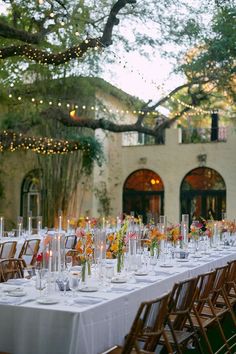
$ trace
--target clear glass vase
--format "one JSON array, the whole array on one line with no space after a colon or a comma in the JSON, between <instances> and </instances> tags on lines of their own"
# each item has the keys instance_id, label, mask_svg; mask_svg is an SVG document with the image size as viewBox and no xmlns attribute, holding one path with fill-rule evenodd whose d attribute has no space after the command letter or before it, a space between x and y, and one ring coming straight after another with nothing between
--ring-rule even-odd
<instances>
[{"instance_id":1,"label":"clear glass vase","mask_svg":"<svg viewBox=\"0 0 236 354\"><path fill-rule=\"evenodd\" d=\"M119 275L122 271L124 262L124 258L122 253L118 253L117 256L117 272Z\"/></svg>"},{"instance_id":2,"label":"clear glass vase","mask_svg":"<svg viewBox=\"0 0 236 354\"><path fill-rule=\"evenodd\" d=\"M82 262L81 275L81 282L82 286L87 284L88 277L89 273L88 271L89 271L88 263L87 260L85 260Z\"/></svg>"}]
</instances>

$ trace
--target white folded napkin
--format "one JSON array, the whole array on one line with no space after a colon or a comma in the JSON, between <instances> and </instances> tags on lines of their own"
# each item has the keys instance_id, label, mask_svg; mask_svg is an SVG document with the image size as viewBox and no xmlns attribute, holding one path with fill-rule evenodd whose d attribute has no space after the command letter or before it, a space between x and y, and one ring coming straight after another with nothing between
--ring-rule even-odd
<instances>
[{"instance_id":1,"label":"white folded napkin","mask_svg":"<svg viewBox=\"0 0 236 354\"><path fill-rule=\"evenodd\" d=\"M1 297L0 300L0 304L7 304L14 305L18 303L19 301L19 299L18 298L10 297Z\"/></svg>"},{"instance_id":2,"label":"white folded napkin","mask_svg":"<svg viewBox=\"0 0 236 354\"><path fill-rule=\"evenodd\" d=\"M75 299L74 298L74 303L79 304L96 304L101 302L105 300L102 299L94 298L87 297L89 298L84 297L84 298L79 297Z\"/></svg>"},{"instance_id":3,"label":"white folded napkin","mask_svg":"<svg viewBox=\"0 0 236 354\"><path fill-rule=\"evenodd\" d=\"M157 281L157 278L149 277L136 276L136 278L135 276L136 282L140 283L138 282L145 283L153 283Z\"/></svg>"},{"instance_id":4,"label":"white folded napkin","mask_svg":"<svg viewBox=\"0 0 236 354\"><path fill-rule=\"evenodd\" d=\"M7 293L12 292L19 291L23 291L23 288L18 286L17 288L17 286L7 285L5 282L4 284L1 288L2 291Z\"/></svg>"},{"instance_id":5,"label":"white folded napkin","mask_svg":"<svg viewBox=\"0 0 236 354\"><path fill-rule=\"evenodd\" d=\"M130 286L124 286L118 285L120 286L113 286L111 289L111 291L118 292L128 292L136 289L136 287Z\"/></svg>"},{"instance_id":6,"label":"white folded napkin","mask_svg":"<svg viewBox=\"0 0 236 354\"><path fill-rule=\"evenodd\" d=\"M183 268L194 268L199 266L202 264L187 264L183 263L183 265L182 263L180 267Z\"/></svg>"},{"instance_id":7,"label":"white folded napkin","mask_svg":"<svg viewBox=\"0 0 236 354\"><path fill-rule=\"evenodd\" d=\"M29 280L22 278L19 278L15 279L9 279L7 282L7 284L17 285L21 285L25 284L29 282Z\"/></svg>"}]
</instances>

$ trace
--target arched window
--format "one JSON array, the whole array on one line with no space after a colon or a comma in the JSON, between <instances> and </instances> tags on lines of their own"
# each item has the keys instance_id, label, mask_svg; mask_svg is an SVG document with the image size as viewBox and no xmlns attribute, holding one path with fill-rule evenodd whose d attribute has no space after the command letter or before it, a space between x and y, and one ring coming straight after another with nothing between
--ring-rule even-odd
<instances>
[{"instance_id":1,"label":"arched window","mask_svg":"<svg viewBox=\"0 0 236 354\"><path fill-rule=\"evenodd\" d=\"M148 222L150 218L154 218L156 222L158 217L158 216L164 212L164 186L162 180L159 175L152 171L147 169L142 169L134 172L127 178L124 184L123 191L123 212L129 214L134 211L136 218L138 215L142 215L144 222Z\"/></svg>"},{"instance_id":2,"label":"arched window","mask_svg":"<svg viewBox=\"0 0 236 354\"><path fill-rule=\"evenodd\" d=\"M221 175L216 171L210 168L203 167L199 167L189 172L184 178L181 185L180 195L181 209L181 213L190 215L191 220L194 218L198 219L201 217L205 219L210 219L212 218L217 220L221 219L222 213L226 212L226 188L225 183Z\"/></svg>"},{"instance_id":3,"label":"arched window","mask_svg":"<svg viewBox=\"0 0 236 354\"><path fill-rule=\"evenodd\" d=\"M29 212L32 212L32 226L35 228L37 224L37 216L41 215L41 198L40 175L40 171L38 170L33 170L28 173L25 177L22 183L21 194L21 214L23 217L24 221L24 225L26 228L27 222L27 217L29 214Z\"/></svg>"}]
</instances>

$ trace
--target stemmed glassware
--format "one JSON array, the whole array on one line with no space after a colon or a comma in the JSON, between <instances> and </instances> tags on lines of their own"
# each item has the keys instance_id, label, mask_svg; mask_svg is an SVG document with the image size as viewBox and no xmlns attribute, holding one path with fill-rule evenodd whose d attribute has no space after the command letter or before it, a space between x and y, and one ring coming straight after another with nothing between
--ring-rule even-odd
<instances>
[{"instance_id":1,"label":"stemmed glassware","mask_svg":"<svg viewBox=\"0 0 236 354\"><path fill-rule=\"evenodd\" d=\"M72 256L66 256L65 259L66 270L69 272L70 272L73 265L73 260Z\"/></svg>"},{"instance_id":2,"label":"stemmed glassware","mask_svg":"<svg viewBox=\"0 0 236 354\"><path fill-rule=\"evenodd\" d=\"M75 291L79 289L80 279L79 274L74 272L73 272L69 274L69 286L72 291L72 297L75 297Z\"/></svg>"},{"instance_id":3,"label":"stemmed glassware","mask_svg":"<svg viewBox=\"0 0 236 354\"><path fill-rule=\"evenodd\" d=\"M60 277L63 284L63 295L66 296L66 294L69 278L69 274L67 270L65 270L61 272Z\"/></svg>"},{"instance_id":4,"label":"stemmed glassware","mask_svg":"<svg viewBox=\"0 0 236 354\"><path fill-rule=\"evenodd\" d=\"M48 269L44 268L37 269L37 268L35 269L36 275L36 289L39 290L39 295L41 298L42 294L42 289L43 291L46 287L48 271Z\"/></svg>"}]
</instances>

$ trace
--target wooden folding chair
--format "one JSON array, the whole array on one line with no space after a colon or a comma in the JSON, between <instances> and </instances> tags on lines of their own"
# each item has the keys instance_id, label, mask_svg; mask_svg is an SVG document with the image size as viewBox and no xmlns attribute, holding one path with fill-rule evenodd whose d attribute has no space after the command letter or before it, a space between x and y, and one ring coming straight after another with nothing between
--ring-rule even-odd
<instances>
[{"instance_id":1,"label":"wooden folding chair","mask_svg":"<svg viewBox=\"0 0 236 354\"><path fill-rule=\"evenodd\" d=\"M6 241L8 242L4 242L1 244L0 253L0 259L4 259L13 258L15 256L17 244L17 241Z\"/></svg>"},{"instance_id":2,"label":"wooden folding chair","mask_svg":"<svg viewBox=\"0 0 236 354\"><path fill-rule=\"evenodd\" d=\"M221 351L226 349L227 353L231 353L230 348L228 344L222 327L220 321L220 320L224 315L226 311L218 310L214 303L215 290L218 288L219 282L221 277L220 270L217 274L216 270L214 271L199 275L197 279L197 290L196 295L191 314L191 319L194 326L200 330L205 340L208 350L210 354L216 353L220 353ZM218 328L219 333L222 340L223 344L217 351L213 352L212 345L207 334L207 330L213 326Z\"/></svg>"},{"instance_id":3,"label":"wooden folding chair","mask_svg":"<svg viewBox=\"0 0 236 354\"><path fill-rule=\"evenodd\" d=\"M68 235L66 236L65 237L65 249L68 250L75 249L75 246L77 242L77 237L74 235Z\"/></svg>"},{"instance_id":4,"label":"wooden folding chair","mask_svg":"<svg viewBox=\"0 0 236 354\"><path fill-rule=\"evenodd\" d=\"M228 263L228 270L225 281L224 285L224 289L227 297L230 303L232 309L232 311L236 303L236 260L233 261L229 262ZM217 298L218 303L220 303L221 297L219 296L218 300Z\"/></svg>"},{"instance_id":5,"label":"wooden folding chair","mask_svg":"<svg viewBox=\"0 0 236 354\"><path fill-rule=\"evenodd\" d=\"M234 273L229 275L229 265L224 266L216 268L216 276L212 291L211 301L214 308L218 317L223 317L226 313L230 314L236 328L236 318L232 307L225 287L227 282L229 282L228 276L229 277L233 277ZM233 269L231 269L232 273Z\"/></svg>"},{"instance_id":6,"label":"wooden folding chair","mask_svg":"<svg viewBox=\"0 0 236 354\"><path fill-rule=\"evenodd\" d=\"M204 353L199 342L198 334L194 326L190 315L196 294L197 278L192 278L186 280L182 282L176 283L173 288L170 296L170 300L168 314L168 322L167 320L168 327L164 328L164 333L166 334L168 342L175 347L177 353L182 354L187 347L190 343L197 347L199 353L204 354ZM188 326L186 325L188 321Z\"/></svg>"},{"instance_id":7,"label":"wooden folding chair","mask_svg":"<svg viewBox=\"0 0 236 354\"><path fill-rule=\"evenodd\" d=\"M167 319L168 305L170 294L166 294L160 298L150 301L146 302L142 302L139 308L133 323L129 332L125 339L123 347L117 346L113 347L106 351L101 354L111 353L112 354L120 354L143 353L154 353L156 348L159 343L161 336L164 336L164 343L169 353L173 353L172 347L166 339L165 333L163 332L165 324Z\"/></svg>"},{"instance_id":8,"label":"wooden folding chair","mask_svg":"<svg viewBox=\"0 0 236 354\"><path fill-rule=\"evenodd\" d=\"M19 254L19 258L24 260L27 266L27 267L31 267L35 265L38 252L40 244L40 240L38 239L29 239L31 240L26 240L23 245Z\"/></svg>"},{"instance_id":9,"label":"wooden folding chair","mask_svg":"<svg viewBox=\"0 0 236 354\"><path fill-rule=\"evenodd\" d=\"M10 279L20 278L24 278L24 272L23 270L25 266L25 264L24 260L11 258L12 259L6 259L0 260L0 278L1 282L5 282Z\"/></svg>"}]
</instances>

